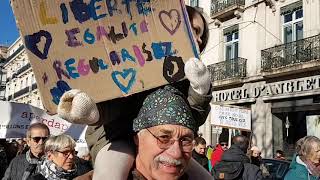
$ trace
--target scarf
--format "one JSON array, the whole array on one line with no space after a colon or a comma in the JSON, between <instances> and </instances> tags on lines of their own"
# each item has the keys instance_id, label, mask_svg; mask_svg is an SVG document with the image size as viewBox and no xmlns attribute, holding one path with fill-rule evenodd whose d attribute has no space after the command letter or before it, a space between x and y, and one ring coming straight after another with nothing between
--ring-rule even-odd
<instances>
[{"instance_id":1,"label":"scarf","mask_svg":"<svg viewBox=\"0 0 320 180\"><path fill-rule=\"evenodd\" d=\"M313 176L320 177L320 165L317 166L313 164L310 160L306 160L305 163L307 166L309 170Z\"/></svg>"},{"instance_id":2,"label":"scarf","mask_svg":"<svg viewBox=\"0 0 320 180\"><path fill-rule=\"evenodd\" d=\"M56 164L51 161L47 159L46 158L40 166L39 169L40 174L41 174L48 180L66 180L73 179L76 175L76 168L75 168L71 170L65 170L61 168L56 166Z\"/></svg>"},{"instance_id":3,"label":"scarf","mask_svg":"<svg viewBox=\"0 0 320 180\"><path fill-rule=\"evenodd\" d=\"M310 174L314 176L319 177L320 175L320 165L316 166L309 160L302 160L299 155L298 157L297 155L296 162L305 166Z\"/></svg>"},{"instance_id":4,"label":"scarf","mask_svg":"<svg viewBox=\"0 0 320 180\"><path fill-rule=\"evenodd\" d=\"M36 164L41 164L42 161L40 161L42 160L33 156L30 150L29 149L26 153L26 160L27 160L29 164L33 164L38 165Z\"/></svg>"},{"instance_id":5,"label":"scarf","mask_svg":"<svg viewBox=\"0 0 320 180\"><path fill-rule=\"evenodd\" d=\"M26 180L29 176L35 172L37 165L40 165L42 162L42 160L37 158L33 156L30 150L29 149L26 153L26 159L29 164L27 168L23 174L22 179L22 180Z\"/></svg>"}]
</instances>

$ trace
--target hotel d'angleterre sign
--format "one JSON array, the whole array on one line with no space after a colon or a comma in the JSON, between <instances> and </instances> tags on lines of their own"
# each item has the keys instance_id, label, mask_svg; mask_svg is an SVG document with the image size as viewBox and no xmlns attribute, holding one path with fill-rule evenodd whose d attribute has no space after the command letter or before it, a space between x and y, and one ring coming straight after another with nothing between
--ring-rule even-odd
<instances>
[{"instance_id":1,"label":"hotel d'angleterre sign","mask_svg":"<svg viewBox=\"0 0 320 180\"><path fill-rule=\"evenodd\" d=\"M262 84L260 83L249 83L240 88L228 89L230 90L214 91L213 94L213 101L216 102L235 101L244 99L264 97L276 97L287 96L291 95L294 96L298 96L305 93L312 92L320 90L320 76L312 76L310 77L302 78L284 81L278 81L280 82Z\"/></svg>"}]
</instances>

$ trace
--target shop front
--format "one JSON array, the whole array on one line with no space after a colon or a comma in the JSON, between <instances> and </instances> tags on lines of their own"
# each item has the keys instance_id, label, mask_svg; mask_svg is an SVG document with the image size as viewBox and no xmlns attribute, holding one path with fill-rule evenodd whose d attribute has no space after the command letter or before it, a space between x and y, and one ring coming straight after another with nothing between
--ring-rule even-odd
<instances>
[{"instance_id":1,"label":"shop front","mask_svg":"<svg viewBox=\"0 0 320 180\"><path fill-rule=\"evenodd\" d=\"M295 143L298 139L307 135L313 135L320 138L320 75L317 76L313 76L279 81L267 82L269 81L262 81L251 83L246 83L241 87L216 91L213 92L213 97L212 104L227 105L235 105L251 109L252 124L251 129L252 144L258 146L262 151L262 156L272 158L276 150L283 150L288 158L290 158L294 152Z\"/></svg>"}]
</instances>

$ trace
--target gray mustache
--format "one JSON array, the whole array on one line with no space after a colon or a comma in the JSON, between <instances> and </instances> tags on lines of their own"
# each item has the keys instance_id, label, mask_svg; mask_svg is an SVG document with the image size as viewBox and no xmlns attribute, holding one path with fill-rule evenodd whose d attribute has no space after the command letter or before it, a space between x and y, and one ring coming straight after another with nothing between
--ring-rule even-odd
<instances>
[{"instance_id":1,"label":"gray mustache","mask_svg":"<svg viewBox=\"0 0 320 180\"><path fill-rule=\"evenodd\" d=\"M173 165L177 166L182 165L183 161L184 160L178 160L163 156L157 156L155 159L156 162L159 162L171 165Z\"/></svg>"}]
</instances>

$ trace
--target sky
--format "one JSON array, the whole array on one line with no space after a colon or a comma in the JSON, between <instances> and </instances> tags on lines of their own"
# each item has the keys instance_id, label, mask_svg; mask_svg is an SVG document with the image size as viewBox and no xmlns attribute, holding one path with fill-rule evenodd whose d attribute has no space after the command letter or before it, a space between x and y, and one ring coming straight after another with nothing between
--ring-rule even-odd
<instances>
[{"instance_id":1,"label":"sky","mask_svg":"<svg viewBox=\"0 0 320 180\"><path fill-rule=\"evenodd\" d=\"M0 0L0 45L5 45L9 46L19 37L19 33L17 29L14 17L11 6L10 5L10 0Z\"/></svg>"}]
</instances>

